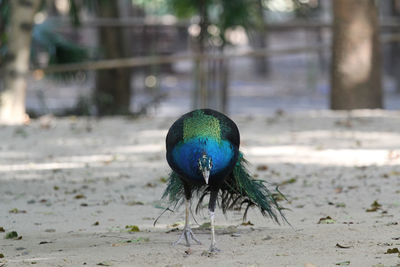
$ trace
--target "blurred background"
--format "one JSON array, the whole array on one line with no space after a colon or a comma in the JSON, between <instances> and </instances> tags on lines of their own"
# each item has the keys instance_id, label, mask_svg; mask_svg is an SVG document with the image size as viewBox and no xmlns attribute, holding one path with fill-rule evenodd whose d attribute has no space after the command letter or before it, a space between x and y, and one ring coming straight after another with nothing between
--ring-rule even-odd
<instances>
[{"instance_id":1,"label":"blurred background","mask_svg":"<svg viewBox=\"0 0 400 267\"><path fill-rule=\"evenodd\" d=\"M135 115L176 116L194 108L209 107L233 115L261 114L285 111L335 109L341 110L364 109L400 109L400 0L394 0L186 0L42 0L22 1L0 0L0 122L5 123L19 123L48 114L62 115Z\"/></svg>"}]
</instances>

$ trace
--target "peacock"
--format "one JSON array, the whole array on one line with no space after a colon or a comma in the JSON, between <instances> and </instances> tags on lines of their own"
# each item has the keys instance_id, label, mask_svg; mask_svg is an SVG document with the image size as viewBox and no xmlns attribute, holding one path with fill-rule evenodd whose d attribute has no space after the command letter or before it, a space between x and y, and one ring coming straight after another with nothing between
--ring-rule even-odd
<instances>
[{"instance_id":1,"label":"peacock","mask_svg":"<svg viewBox=\"0 0 400 267\"><path fill-rule=\"evenodd\" d=\"M237 125L225 115L212 109L198 109L185 114L173 123L168 132L166 139L166 155L167 161L172 170L167 182L167 186L162 197L175 207L185 202L185 225L181 235L174 245L178 244L184 239L189 247L192 239L196 243L201 244L192 231L189 224L190 201L194 195L198 197L196 212L201 208L204 198L209 195L208 207L211 227L211 243L209 251L214 252L220 251L216 245L214 220L215 222L215 208L218 203L224 214L230 209L240 209L245 206L243 218L245 220L249 207L256 206L264 216L268 216L278 223L282 221L287 222L282 212L282 207L277 203L276 196L268 189L264 180L257 180L252 177L246 168L247 161L239 150L240 142L240 135ZM278 188L276 194L280 194Z\"/></svg>"}]
</instances>

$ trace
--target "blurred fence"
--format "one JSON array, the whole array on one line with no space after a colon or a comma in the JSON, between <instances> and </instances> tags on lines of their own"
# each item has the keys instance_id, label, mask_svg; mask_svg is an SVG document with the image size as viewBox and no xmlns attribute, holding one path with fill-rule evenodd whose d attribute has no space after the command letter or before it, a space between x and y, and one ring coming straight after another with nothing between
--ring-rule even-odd
<instances>
[{"instance_id":1,"label":"blurred fence","mask_svg":"<svg viewBox=\"0 0 400 267\"><path fill-rule=\"evenodd\" d=\"M270 57L274 56L295 54L302 53L309 53L318 52L331 47L329 46L331 45L323 44L321 45L309 46L280 49L260 49L242 52L228 52L220 55L202 54L194 54L163 56L150 56L126 58L91 61L80 63L57 65L50 66L33 70L34 71L42 71L46 73L66 72L84 70L91 70L108 69L130 67L138 67L150 65L157 65L170 63L174 63L182 61L197 60L220 60L244 57ZM400 34L398 37L400 41Z\"/></svg>"},{"instance_id":2,"label":"blurred fence","mask_svg":"<svg viewBox=\"0 0 400 267\"><path fill-rule=\"evenodd\" d=\"M222 54L215 53L203 54L197 54L188 52L172 52L169 54L162 53L149 56L137 56L105 60L99 60L87 62L70 64L48 66L43 68L36 68L32 70L33 72L52 73L75 71L90 71L103 69L124 68L144 67L149 66L160 66L164 64L181 64L186 62L193 70L196 61L211 62L226 60L229 65L235 65L230 61L234 59L265 58L269 59L278 58L284 58L288 56L307 55L314 57L316 63L306 63L308 68L312 68L311 72L315 72L320 73L320 69L327 71L329 62L330 48L330 31L331 25L327 23L303 21L296 21L288 23L270 24L266 26L269 35L280 34L285 34L285 32L302 32L311 33L311 38L304 43L297 44L292 42L280 48L279 45L274 46L269 46L265 49L248 49L244 51L230 50ZM190 24L186 21L173 21L158 19L143 20L131 19L123 19L119 20L111 19L97 19L83 22L82 27L87 28L110 27L121 27L125 28L158 26L178 28L187 31ZM381 37L382 43L387 44L396 42L400 42L400 22L393 20L386 20L381 23ZM148 104L160 104L160 92L157 90L152 90L153 98L149 100L141 106L135 109L141 109ZM247 102L253 109L259 99L256 96ZM257 106L260 107L265 104L272 107L276 107L275 99L269 102L265 101ZM238 104L242 104L247 101L242 97L239 101L239 97L235 100L232 96L230 100ZM237 84L247 89L251 88L245 82L238 81ZM301 75L319 75L310 73L310 70L304 70ZM321 77L305 77L306 80L317 80ZM183 106L180 104L172 103L170 107ZM291 75L282 75L279 79L285 79ZM325 105L326 99L324 103L315 105L316 108ZM292 82L295 87L299 82L294 79ZM318 89L326 93L327 89L323 89L328 85L324 85L322 89ZM329 77L325 76L325 83L328 83ZM243 96L242 92L238 92L237 96ZM234 75L231 75L231 80L235 79ZM162 78L157 81L162 84ZM284 66L292 65L290 62ZM193 83L190 87L194 90ZM138 96L136 93L135 97L137 100ZM231 114L232 109L228 110ZM186 107L188 110L188 103Z\"/></svg>"},{"instance_id":3,"label":"blurred fence","mask_svg":"<svg viewBox=\"0 0 400 267\"><path fill-rule=\"evenodd\" d=\"M81 63L72 64L56 65L36 69L47 73L62 72L84 70L89 70L108 69L126 67L138 67L142 66L163 64L191 60L219 60L240 57L267 57L303 53L319 52L322 50L330 48L330 44L319 44L317 45L296 47L292 48L278 49L260 49L235 53L226 53L222 55L194 54L163 56L147 56L105 60L99 60ZM82 24L82 27L118 27L159 26L184 27L186 30L189 26L188 22L170 22L160 19L145 20L131 19L95 19L97 20L88 21ZM297 21L299 22L272 24L266 25L266 29L271 32L275 32L301 30L314 31L318 36L322 30L331 28L331 24L326 23ZM380 23L381 28L387 30L396 30L400 31L400 22L395 20L388 20ZM400 33L385 33L380 40L384 43L393 42L400 42Z\"/></svg>"}]
</instances>

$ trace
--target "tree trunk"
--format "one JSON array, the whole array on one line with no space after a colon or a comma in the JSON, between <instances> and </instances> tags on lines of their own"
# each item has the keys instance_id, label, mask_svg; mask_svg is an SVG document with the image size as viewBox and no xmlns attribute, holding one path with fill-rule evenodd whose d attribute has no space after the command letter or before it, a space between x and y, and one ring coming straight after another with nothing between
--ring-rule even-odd
<instances>
[{"instance_id":1,"label":"tree trunk","mask_svg":"<svg viewBox=\"0 0 400 267\"><path fill-rule=\"evenodd\" d=\"M256 0L250 4L255 5L256 14L257 18L254 18L259 22L256 24L261 24L257 27L253 28L247 30L247 34L249 39L250 45L255 49L266 49L268 44L267 43L268 36L267 31L267 25L265 21L264 14L264 9L262 4L262 0ZM270 71L268 57L261 56L259 57L254 57L253 59L256 72L258 76L264 76L268 75Z\"/></svg>"},{"instance_id":2,"label":"tree trunk","mask_svg":"<svg viewBox=\"0 0 400 267\"><path fill-rule=\"evenodd\" d=\"M392 42L389 44L390 50L389 67L390 69L389 74L393 77L394 77L396 84L396 92L400 94L400 65L399 61L400 55L400 43L398 42ZM392 0L391 3L391 12L390 16L397 19L395 20L400 23L400 1ZM392 30L391 33L396 34L397 32L398 31Z\"/></svg>"},{"instance_id":3,"label":"tree trunk","mask_svg":"<svg viewBox=\"0 0 400 267\"><path fill-rule=\"evenodd\" d=\"M331 79L331 108L337 110L345 109L378 108L382 108L381 52L380 49L378 19L378 11L374 0L334 0L333 5L334 16Z\"/></svg>"},{"instance_id":4,"label":"tree trunk","mask_svg":"<svg viewBox=\"0 0 400 267\"><path fill-rule=\"evenodd\" d=\"M228 105L229 83L229 59L222 59L218 61L218 82L219 80L218 89L219 94L217 100L218 100L217 105L219 111L226 114L228 113ZM224 54L224 50L225 44L224 42L219 49L219 53L222 55Z\"/></svg>"},{"instance_id":5,"label":"tree trunk","mask_svg":"<svg viewBox=\"0 0 400 267\"><path fill-rule=\"evenodd\" d=\"M10 1L11 7L11 17L8 34L8 39L7 43L8 49L5 61L4 86L4 90L0 92L0 122L8 124L18 124L22 123L26 120L27 116L25 112L26 77L28 75L30 54L31 34L33 26L34 17L41 0L25 0L23 1Z\"/></svg>"},{"instance_id":6,"label":"tree trunk","mask_svg":"<svg viewBox=\"0 0 400 267\"><path fill-rule=\"evenodd\" d=\"M131 89L130 86L130 70L127 68L114 68L116 69L100 70L96 72L96 82L95 99L98 115L106 115L129 114L130 110ZM102 53L104 58L109 59L121 58L125 56L126 52L124 48L123 36L122 29L117 27L101 27L99 30L99 39ZM98 6L97 13L98 17L103 18L119 18L118 5L118 1L108 1L100 0L96 2Z\"/></svg>"},{"instance_id":7,"label":"tree trunk","mask_svg":"<svg viewBox=\"0 0 400 267\"><path fill-rule=\"evenodd\" d=\"M320 0L320 20L324 23L328 23L328 24L332 23L332 0ZM321 49L318 53L318 58L320 70L319 74L325 76L329 71L330 66L327 51ZM331 32L331 30L323 27L321 27L317 32L317 43L321 45L325 43L326 40L330 40Z\"/></svg>"},{"instance_id":8,"label":"tree trunk","mask_svg":"<svg viewBox=\"0 0 400 267\"><path fill-rule=\"evenodd\" d=\"M201 58L195 60L195 85L193 107L196 108L205 108L209 107L209 89L207 85L208 63L205 58L201 57ZM208 23L207 10L207 4L205 0L199 0L198 3L198 9L200 16L200 21L199 25L200 27L200 31L199 35L196 39L194 45L196 53L202 55L207 51L207 39L208 41L207 32Z\"/></svg>"}]
</instances>

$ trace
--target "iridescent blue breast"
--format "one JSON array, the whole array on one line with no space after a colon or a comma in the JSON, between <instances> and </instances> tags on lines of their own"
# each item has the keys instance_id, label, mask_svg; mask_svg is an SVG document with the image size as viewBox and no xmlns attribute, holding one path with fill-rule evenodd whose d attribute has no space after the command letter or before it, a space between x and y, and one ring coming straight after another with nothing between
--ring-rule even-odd
<instances>
[{"instance_id":1,"label":"iridescent blue breast","mask_svg":"<svg viewBox=\"0 0 400 267\"><path fill-rule=\"evenodd\" d=\"M231 171L232 163L236 160L237 150L231 143L225 140L217 140L212 138L202 137L195 137L179 143L173 148L171 155L175 165L179 168L178 172L185 174L186 178L200 182L204 180L204 179L199 169L198 164L199 160L205 152L211 159L213 164L210 175L210 183L217 179L223 179L228 174L227 172Z\"/></svg>"}]
</instances>

